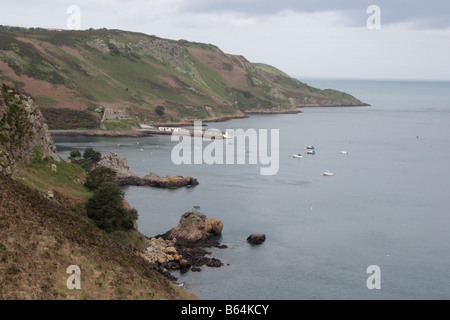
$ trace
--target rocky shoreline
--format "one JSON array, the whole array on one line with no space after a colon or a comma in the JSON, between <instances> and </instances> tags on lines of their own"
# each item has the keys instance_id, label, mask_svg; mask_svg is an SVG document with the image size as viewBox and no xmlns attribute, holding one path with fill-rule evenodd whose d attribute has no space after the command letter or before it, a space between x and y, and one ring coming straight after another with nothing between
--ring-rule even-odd
<instances>
[{"instance_id":1,"label":"rocky shoreline","mask_svg":"<svg viewBox=\"0 0 450 320\"><path fill-rule=\"evenodd\" d=\"M365 103L360 103L362 104L352 105L344 105L334 104L328 105L310 104L306 104L300 105L296 108L300 108L317 107L368 107L372 105Z\"/></svg>"},{"instance_id":2,"label":"rocky shoreline","mask_svg":"<svg viewBox=\"0 0 450 320\"><path fill-rule=\"evenodd\" d=\"M185 177L179 176L170 176L162 177L156 174L151 172L151 173L141 178L137 176L121 176L116 178L116 181L119 186L147 186L159 188L163 188L174 189L183 187L188 186L196 186L199 184L197 179L189 176Z\"/></svg>"},{"instance_id":3,"label":"rocky shoreline","mask_svg":"<svg viewBox=\"0 0 450 320\"><path fill-rule=\"evenodd\" d=\"M143 137L157 135L171 135L172 131L163 131L144 129L137 129L130 131L117 131L95 130L49 130L52 136L75 136L98 137ZM201 119L197 119L204 123L225 122L230 120L247 118L251 115L258 114L296 114L304 112L298 109L313 107L366 107L372 105L365 103L358 105L329 105L307 104L297 106L296 109L284 110L249 110L240 115L230 116L224 116L215 118ZM190 121L163 123L152 124L155 126L172 127L182 127L193 126L195 120Z\"/></svg>"},{"instance_id":4,"label":"rocky shoreline","mask_svg":"<svg viewBox=\"0 0 450 320\"><path fill-rule=\"evenodd\" d=\"M116 131L94 130L48 130L52 136L74 136L97 137L138 137L151 136L153 132L144 130L122 131Z\"/></svg>"},{"instance_id":5,"label":"rocky shoreline","mask_svg":"<svg viewBox=\"0 0 450 320\"><path fill-rule=\"evenodd\" d=\"M178 225L162 235L158 235L152 238L148 239L149 245L141 254L147 262L151 264L154 269L172 280L177 280L177 278L171 275L169 271L178 270L185 272L189 271L196 272L200 272L202 266L215 267L220 267L224 265L219 259L207 256L211 254L206 248L227 248L227 245L222 245L217 241L209 239L215 236L220 236L223 228L223 224L221 220L207 217L201 212L195 210L186 212L181 218Z\"/></svg>"},{"instance_id":6,"label":"rocky shoreline","mask_svg":"<svg viewBox=\"0 0 450 320\"><path fill-rule=\"evenodd\" d=\"M300 110L296 109L291 109L293 110L266 110L268 111L260 110L250 111L246 111L246 114L285 114L293 114L304 113Z\"/></svg>"},{"instance_id":7,"label":"rocky shoreline","mask_svg":"<svg viewBox=\"0 0 450 320\"><path fill-rule=\"evenodd\" d=\"M97 137L95 136L104 137L141 137L157 135L171 135L172 131L162 131L146 129L138 129L130 131L117 131L95 130L50 130L50 134L53 136L76 136ZM356 107L371 106L368 104L364 103L360 105L320 105L312 104L298 105L295 109L279 110L249 110L242 113L242 114L203 119L197 119L204 123L225 122L230 120L247 118L251 115L260 114L293 114L304 113L299 109L311 107ZM195 120L188 120L190 121L178 122L158 123L152 124L157 127L182 127L193 126Z\"/></svg>"},{"instance_id":8,"label":"rocky shoreline","mask_svg":"<svg viewBox=\"0 0 450 320\"><path fill-rule=\"evenodd\" d=\"M198 185L199 183L197 179L189 176L185 177L179 176L170 176L162 177L152 172L141 178L135 172L131 171L126 160L127 159L120 158L115 152L111 152L104 157L95 165L98 167L106 167L116 171L116 181L119 186L125 186L129 185L134 186L148 186L152 187L174 189L188 186L190 187Z\"/></svg>"}]
</instances>

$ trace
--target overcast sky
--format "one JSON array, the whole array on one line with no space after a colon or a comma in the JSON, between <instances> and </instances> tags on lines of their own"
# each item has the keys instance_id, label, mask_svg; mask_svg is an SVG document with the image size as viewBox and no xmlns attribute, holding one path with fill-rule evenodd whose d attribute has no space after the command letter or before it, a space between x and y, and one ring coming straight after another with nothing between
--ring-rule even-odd
<instances>
[{"instance_id":1,"label":"overcast sky","mask_svg":"<svg viewBox=\"0 0 450 320\"><path fill-rule=\"evenodd\" d=\"M80 29L97 28L110 28L141 32L175 40L181 39L214 44L227 53L241 54L251 61L268 63L295 77L302 79L311 77L340 78L432 80L450 80L450 0L384 0L376 1L354 0L294 0L133 0L129 1L85 0L24 0L12 1L0 0L0 24L5 25L67 29L68 7L73 4L80 8ZM366 13L369 5L377 5L380 9L380 19L369 22L380 22L380 29L368 29L367 22L374 12Z\"/></svg>"}]
</instances>

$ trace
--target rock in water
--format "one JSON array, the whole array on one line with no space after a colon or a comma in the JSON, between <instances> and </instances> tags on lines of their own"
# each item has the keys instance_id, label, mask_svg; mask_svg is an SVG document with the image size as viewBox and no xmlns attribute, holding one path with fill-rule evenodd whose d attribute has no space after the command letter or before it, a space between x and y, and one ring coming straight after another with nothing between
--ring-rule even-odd
<instances>
[{"instance_id":1,"label":"rock in water","mask_svg":"<svg viewBox=\"0 0 450 320\"><path fill-rule=\"evenodd\" d=\"M178 225L166 233L165 238L168 239L176 239L178 244L191 245L205 242L212 236L220 235L223 228L223 224L221 220L208 217L203 213L196 211L187 211L181 218Z\"/></svg>"},{"instance_id":2,"label":"rock in water","mask_svg":"<svg viewBox=\"0 0 450 320\"><path fill-rule=\"evenodd\" d=\"M199 184L197 179L193 178L189 176L185 177L179 176L171 176L161 177L158 175L151 172L151 173L141 178L142 184L154 187L173 189L182 187L187 186L195 186Z\"/></svg>"},{"instance_id":3,"label":"rock in water","mask_svg":"<svg viewBox=\"0 0 450 320\"><path fill-rule=\"evenodd\" d=\"M97 163L96 167L103 166L115 170L117 173L116 180L119 186L129 185L142 186L148 186L160 188L166 188L173 189L188 186L195 186L199 184L197 179L189 176L185 177L179 176L171 176L161 177L155 173L151 173L141 178L134 172L130 170L126 159L119 157L115 152L110 152Z\"/></svg>"},{"instance_id":4,"label":"rock in water","mask_svg":"<svg viewBox=\"0 0 450 320\"><path fill-rule=\"evenodd\" d=\"M251 244L259 244L263 243L266 239L266 238L265 234L252 234L245 240Z\"/></svg>"},{"instance_id":5,"label":"rock in water","mask_svg":"<svg viewBox=\"0 0 450 320\"><path fill-rule=\"evenodd\" d=\"M221 245L216 241L211 240L208 238L221 234L223 227L221 220L207 217L203 213L196 211L190 211L183 214L178 225L163 235L159 235L149 240L150 246L144 250L142 254L145 259L152 265L154 269L171 279L177 279L170 275L169 270L173 270L180 269L183 273L190 269L194 272L201 271L200 267L205 265L209 267L220 267L224 265L219 259L207 257L210 253L202 248L209 247L226 248L226 245Z\"/></svg>"},{"instance_id":6,"label":"rock in water","mask_svg":"<svg viewBox=\"0 0 450 320\"><path fill-rule=\"evenodd\" d=\"M106 167L115 170L117 173L117 178L138 177L138 175L132 171L131 171L126 159L124 158L120 158L116 153L112 152L110 152L99 161L96 165L98 167L103 166L101 167Z\"/></svg>"}]
</instances>

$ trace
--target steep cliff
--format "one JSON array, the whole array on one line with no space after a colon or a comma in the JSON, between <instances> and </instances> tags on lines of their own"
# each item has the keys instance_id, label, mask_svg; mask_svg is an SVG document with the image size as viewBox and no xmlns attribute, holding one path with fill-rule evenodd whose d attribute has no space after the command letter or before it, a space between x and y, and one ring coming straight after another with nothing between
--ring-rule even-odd
<instances>
[{"instance_id":1,"label":"steep cliff","mask_svg":"<svg viewBox=\"0 0 450 320\"><path fill-rule=\"evenodd\" d=\"M12 173L16 160L20 160L26 162L30 161L33 156L42 158L50 157L59 163L60 159L57 153L54 143L48 129L47 125L44 121L42 114L30 97L20 93L4 84L0 83L0 172Z\"/></svg>"}]
</instances>

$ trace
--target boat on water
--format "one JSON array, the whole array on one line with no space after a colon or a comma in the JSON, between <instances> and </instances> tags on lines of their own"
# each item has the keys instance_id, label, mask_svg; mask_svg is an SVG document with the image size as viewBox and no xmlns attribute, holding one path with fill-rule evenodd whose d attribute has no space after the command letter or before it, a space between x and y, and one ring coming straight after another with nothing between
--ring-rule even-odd
<instances>
[{"instance_id":1,"label":"boat on water","mask_svg":"<svg viewBox=\"0 0 450 320\"><path fill-rule=\"evenodd\" d=\"M315 150L309 150L305 153L310 154L315 154Z\"/></svg>"},{"instance_id":2,"label":"boat on water","mask_svg":"<svg viewBox=\"0 0 450 320\"><path fill-rule=\"evenodd\" d=\"M324 176L334 176L334 174L333 173L329 171L326 171L321 174Z\"/></svg>"},{"instance_id":3,"label":"boat on water","mask_svg":"<svg viewBox=\"0 0 450 320\"><path fill-rule=\"evenodd\" d=\"M228 132L225 132L225 134L223 134L223 139L231 139L231 138L228 134Z\"/></svg>"},{"instance_id":4,"label":"boat on water","mask_svg":"<svg viewBox=\"0 0 450 320\"><path fill-rule=\"evenodd\" d=\"M346 151L339 151L339 154L348 154L348 152Z\"/></svg>"},{"instance_id":5,"label":"boat on water","mask_svg":"<svg viewBox=\"0 0 450 320\"><path fill-rule=\"evenodd\" d=\"M315 147L311 145L312 146L307 146L306 149L313 150L315 149Z\"/></svg>"},{"instance_id":6,"label":"boat on water","mask_svg":"<svg viewBox=\"0 0 450 320\"><path fill-rule=\"evenodd\" d=\"M298 158L299 159L304 157L300 154L295 154L291 156L294 158Z\"/></svg>"}]
</instances>

